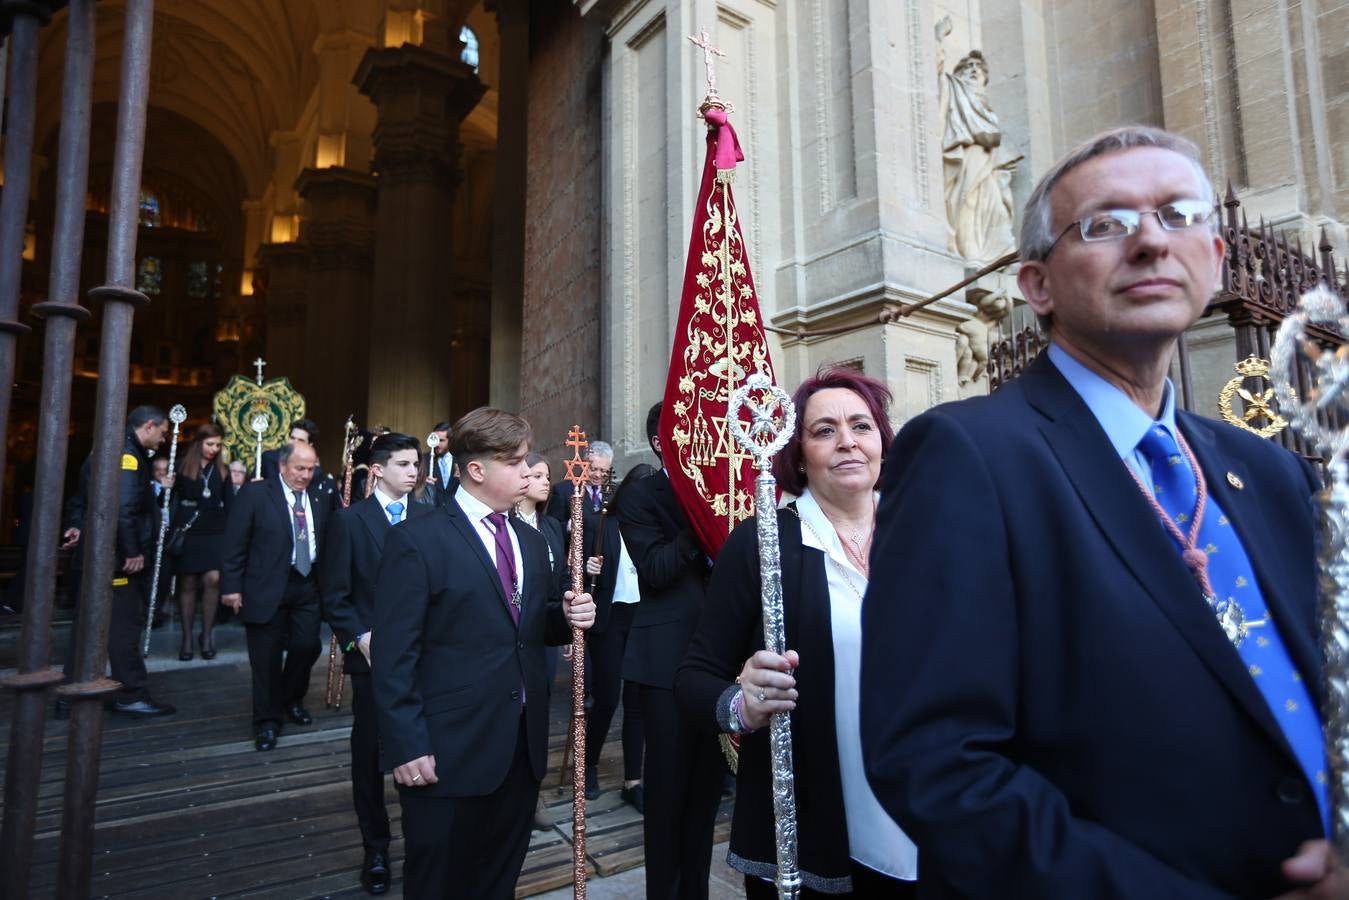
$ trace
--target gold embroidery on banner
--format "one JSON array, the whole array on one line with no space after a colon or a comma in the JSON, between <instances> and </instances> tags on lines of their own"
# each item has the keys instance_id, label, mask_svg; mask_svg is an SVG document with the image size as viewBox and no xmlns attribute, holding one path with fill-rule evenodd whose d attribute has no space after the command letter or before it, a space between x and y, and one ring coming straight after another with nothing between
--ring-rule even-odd
<instances>
[{"instance_id":1,"label":"gold embroidery on banner","mask_svg":"<svg viewBox=\"0 0 1349 900\"><path fill-rule=\"evenodd\" d=\"M1270 362L1253 355L1235 364L1236 376L1226 383L1218 395L1218 406L1223 419L1228 423L1264 438L1271 438L1287 427L1287 422L1273 407L1274 392L1272 388L1261 390L1248 390L1242 386L1247 379L1258 378L1268 380ZM1239 416L1234 410L1233 400L1239 396L1244 402L1245 412ZM1251 422L1258 419L1267 423L1260 427L1253 426Z\"/></svg>"},{"instance_id":2,"label":"gold embroidery on banner","mask_svg":"<svg viewBox=\"0 0 1349 900\"><path fill-rule=\"evenodd\" d=\"M753 480L742 475L750 458L729 434L725 414L732 393L751 375L762 372L772 381L773 373L759 319L736 208L730 194L729 179L719 172L707 199L701 239L700 269L695 276L698 291L685 336L688 345L676 365L680 367L676 400L671 409L676 419L673 429L676 463L717 517L727 519L727 530L754 514ZM710 490L705 472L729 471L727 491Z\"/></svg>"},{"instance_id":3,"label":"gold embroidery on banner","mask_svg":"<svg viewBox=\"0 0 1349 900\"><path fill-rule=\"evenodd\" d=\"M263 435L263 449L273 449L284 445L289 435L290 422L304 417L306 407L305 398L293 388L285 377L267 379L261 386L252 378L236 375L213 398L213 410L216 421L225 432L224 445L230 459L253 460L258 435L249 427L253 417L259 413L268 415L269 428Z\"/></svg>"}]
</instances>

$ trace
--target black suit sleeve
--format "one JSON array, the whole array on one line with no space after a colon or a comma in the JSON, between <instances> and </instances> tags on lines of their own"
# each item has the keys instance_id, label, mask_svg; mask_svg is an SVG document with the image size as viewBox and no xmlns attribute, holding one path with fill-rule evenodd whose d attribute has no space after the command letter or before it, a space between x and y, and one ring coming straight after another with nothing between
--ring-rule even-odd
<instances>
[{"instance_id":1,"label":"black suit sleeve","mask_svg":"<svg viewBox=\"0 0 1349 900\"><path fill-rule=\"evenodd\" d=\"M125 559L145 554L148 549L142 545L137 521L143 514L145 484L140 468L150 463L124 450L119 465L119 508L116 535L119 558L118 565ZM127 468L127 456L136 462L135 468Z\"/></svg>"},{"instance_id":2,"label":"black suit sleeve","mask_svg":"<svg viewBox=\"0 0 1349 900\"><path fill-rule=\"evenodd\" d=\"M1074 814L1062 792L1032 767L1015 761L1018 716L1020 621L1007 533L1014 512L1001 507L997 483L984 458L986 452L960 422L936 410L906 424L887 456L861 632L860 726L866 775L879 802L922 849L925 869L959 896L1018 898L1068 897L1119 900L1142 897L1214 900L1226 894L1192 880L1117 833Z\"/></svg>"},{"instance_id":3,"label":"black suit sleeve","mask_svg":"<svg viewBox=\"0 0 1349 900\"><path fill-rule=\"evenodd\" d=\"M246 484L235 497L227 516L223 542L223 553L220 580L221 595L242 593L246 563L253 522L253 510L261 495L262 484Z\"/></svg>"},{"instance_id":4,"label":"black suit sleeve","mask_svg":"<svg viewBox=\"0 0 1349 900\"><path fill-rule=\"evenodd\" d=\"M647 483L652 479L665 476L654 475L649 479L636 483L632 488L642 487L640 493L634 490L630 500L624 502L620 528L639 576L653 589L662 590L673 586L687 570L695 570L702 565L703 555L690 528L684 528L672 538L667 538L658 513L653 507L656 499ZM676 502L671 494L670 502Z\"/></svg>"},{"instance_id":5,"label":"black suit sleeve","mask_svg":"<svg viewBox=\"0 0 1349 900\"><path fill-rule=\"evenodd\" d=\"M757 521L752 518L738 525L721 549L714 567L698 625L683 661L676 674L675 691L681 710L690 721L701 722L716 730L722 728L715 715L718 701L739 675L744 663L762 643L759 626L761 619L761 591L758 561Z\"/></svg>"},{"instance_id":6,"label":"black suit sleeve","mask_svg":"<svg viewBox=\"0 0 1349 900\"><path fill-rule=\"evenodd\" d=\"M353 595L353 526L357 524L351 521L352 515L348 509L335 513L326 529L321 582L322 614L336 636L341 647L345 649L366 630L360 621Z\"/></svg>"},{"instance_id":7,"label":"black suit sleeve","mask_svg":"<svg viewBox=\"0 0 1349 900\"><path fill-rule=\"evenodd\" d=\"M545 513L564 525L564 531L570 519L569 503L571 494L570 482L563 482L554 487L550 494L549 499Z\"/></svg>"},{"instance_id":8,"label":"black suit sleeve","mask_svg":"<svg viewBox=\"0 0 1349 900\"><path fill-rule=\"evenodd\" d=\"M371 643L372 684L379 715L379 733L387 763L395 767L433 752L423 713L423 700L417 682L418 665L421 658L426 616L430 597L427 563L407 527L391 528L386 537L378 578Z\"/></svg>"}]
</instances>

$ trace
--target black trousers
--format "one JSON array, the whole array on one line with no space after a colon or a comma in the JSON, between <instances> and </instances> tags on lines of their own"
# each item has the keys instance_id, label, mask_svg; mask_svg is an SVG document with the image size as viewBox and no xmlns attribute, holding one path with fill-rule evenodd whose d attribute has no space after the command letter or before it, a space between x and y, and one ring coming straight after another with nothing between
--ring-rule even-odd
<instances>
[{"instance_id":1,"label":"black trousers","mask_svg":"<svg viewBox=\"0 0 1349 900\"><path fill-rule=\"evenodd\" d=\"M121 683L121 689L110 698L114 702L134 702L148 698L147 672L141 651L149 582L149 574L139 573L133 576L115 576L112 590L111 613L108 638L108 656L112 679ZM63 670L68 678L74 678L79 629L78 624L82 602L80 587L82 572L76 570L72 573L74 584L75 602L69 639Z\"/></svg>"},{"instance_id":2,"label":"black trousers","mask_svg":"<svg viewBox=\"0 0 1349 900\"><path fill-rule=\"evenodd\" d=\"M643 776L644 722L642 707L642 686L634 682L624 680L622 702L623 708L623 720L621 734L625 781L641 781Z\"/></svg>"},{"instance_id":3,"label":"black trousers","mask_svg":"<svg viewBox=\"0 0 1349 900\"><path fill-rule=\"evenodd\" d=\"M672 690L641 686L646 757L643 782L645 798L644 843L648 900L705 900L708 896L713 830L720 801L724 765L714 733L685 726L680 717Z\"/></svg>"},{"instance_id":4,"label":"black trousers","mask_svg":"<svg viewBox=\"0 0 1349 900\"><path fill-rule=\"evenodd\" d=\"M826 894L806 888L800 890L799 897L803 900L818 898L855 898L859 900L906 900L917 897L917 883L895 879L871 869L853 860L851 866L852 892L844 894ZM778 892L773 883L753 876L745 876L746 900L777 900Z\"/></svg>"},{"instance_id":5,"label":"black trousers","mask_svg":"<svg viewBox=\"0 0 1349 900\"><path fill-rule=\"evenodd\" d=\"M256 729L268 724L279 727L283 719L285 709L292 705L302 704L308 688L311 670L321 651L319 636L320 617L319 596L315 577L302 578L292 571L276 613L270 621L258 624L246 623L246 639L252 676L253 720Z\"/></svg>"},{"instance_id":6,"label":"black trousers","mask_svg":"<svg viewBox=\"0 0 1349 900\"><path fill-rule=\"evenodd\" d=\"M377 714L370 672L352 672L351 677L353 701L353 722L350 741L351 753L351 775L354 805L365 849L387 852L390 842L390 826L384 798L385 775L380 766L377 727Z\"/></svg>"},{"instance_id":7,"label":"black trousers","mask_svg":"<svg viewBox=\"0 0 1349 900\"><path fill-rule=\"evenodd\" d=\"M528 847L539 786L529 760L524 716L520 716L515 752L505 779L497 789L487 796L455 798L431 797L412 788L399 787L405 857L403 895L410 900L430 900L434 898L471 898L475 900L512 900Z\"/></svg>"},{"instance_id":8,"label":"black trousers","mask_svg":"<svg viewBox=\"0 0 1349 900\"><path fill-rule=\"evenodd\" d=\"M619 706L622 687L622 665L629 629L617 629L611 621L605 631L586 635L588 688L592 701L586 720L586 763L589 768L597 765L613 718Z\"/></svg>"}]
</instances>

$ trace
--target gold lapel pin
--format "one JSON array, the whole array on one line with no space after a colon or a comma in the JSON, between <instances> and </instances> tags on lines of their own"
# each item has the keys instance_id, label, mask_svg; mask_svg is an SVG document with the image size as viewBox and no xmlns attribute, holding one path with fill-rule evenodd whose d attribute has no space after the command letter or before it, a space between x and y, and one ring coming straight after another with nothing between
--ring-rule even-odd
<instances>
[{"instance_id":1,"label":"gold lapel pin","mask_svg":"<svg viewBox=\"0 0 1349 900\"><path fill-rule=\"evenodd\" d=\"M1229 471L1226 476L1229 484L1235 489L1240 490L1244 488L1244 481L1234 473Z\"/></svg>"}]
</instances>

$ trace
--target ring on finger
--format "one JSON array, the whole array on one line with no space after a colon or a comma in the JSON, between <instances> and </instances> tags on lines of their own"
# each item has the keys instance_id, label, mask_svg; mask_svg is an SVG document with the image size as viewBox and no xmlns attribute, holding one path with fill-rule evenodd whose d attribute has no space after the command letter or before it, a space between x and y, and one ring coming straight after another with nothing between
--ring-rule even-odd
<instances>
[{"instance_id":1,"label":"ring on finger","mask_svg":"<svg viewBox=\"0 0 1349 900\"><path fill-rule=\"evenodd\" d=\"M415 773L411 780L415 782L421 779L422 777L423 776L419 773Z\"/></svg>"},{"instance_id":2,"label":"ring on finger","mask_svg":"<svg viewBox=\"0 0 1349 900\"><path fill-rule=\"evenodd\" d=\"M766 702L766 694L764 689L760 688L757 695L759 702Z\"/></svg>"}]
</instances>

